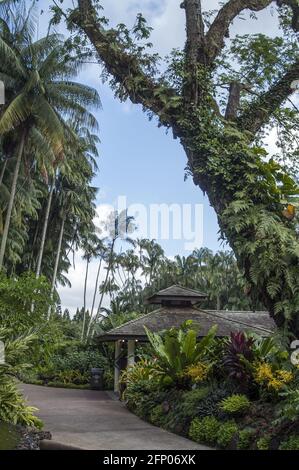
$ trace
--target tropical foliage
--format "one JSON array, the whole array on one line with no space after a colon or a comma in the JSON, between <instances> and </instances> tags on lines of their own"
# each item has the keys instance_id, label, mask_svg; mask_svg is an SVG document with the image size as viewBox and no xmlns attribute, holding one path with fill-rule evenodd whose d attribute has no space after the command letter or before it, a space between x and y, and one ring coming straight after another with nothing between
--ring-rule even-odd
<instances>
[{"instance_id":1,"label":"tropical foliage","mask_svg":"<svg viewBox=\"0 0 299 470\"><path fill-rule=\"evenodd\" d=\"M0 363L0 421L29 426L42 427L41 421L33 414L37 409L27 405L19 389L15 380L20 372L28 367L28 364L23 363L25 353L27 352L31 342L34 338L34 335L21 336L12 338L10 330L0 327L0 340L4 343L5 349L5 364Z\"/></svg>"},{"instance_id":2,"label":"tropical foliage","mask_svg":"<svg viewBox=\"0 0 299 470\"><path fill-rule=\"evenodd\" d=\"M38 278L42 272L51 283L53 292L58 281L64 284L68 282L64 275L70 265L69 254L80 246L86 233L93 232L94 202L96 191L91 185L96 163L98 137L92 133L98 129L97 121L89 109L100 107L100 98L95 90L76 81L84 57L72 54L61 36L54 33L35 41L35 18L33 5L27 12L25 2L11 2L12 6L2 6L2 14L0 18L0 78L5 86L6 102L0 111L0 157L1 161L0 222L1 247L0 254L0 266L10 275L32 270Z\"/></svg>"},{"instance_id":3,"label":"tropical foliage","mask_svg":"<svg viewBox=\"0 0 299 470\"><path fill-rule=\"evenodd\" d=\"M129 408L143 418L170 431L184 435L200 443L227 449L298 449L298 389L299 371L298 366L291 364L290 359L279 337L260 338L239 333L232 334L226 341L213 337L213 333L198 342L196 347L192 338L198 334L190 322L184 325L178 330L165 332L159 336L147 331L152 348L152 359L143 358L124 372L126 386L123 397ZM226 360L227 354L237 357L239 362ZM244 369L240 374L240 363Z\"/></svg>"},{"instance_id":4,"label":"tropical foliage","mask_svg":"<svg viewBox=\"0 0 299 470\"><path fill-rule=\"evenodd\" d=\"M215 10L205 10L200 0L186 0L180 4L185 13L187 38L184 49L174 51L164 60L151 51L150 28L140 13L133 28L121 24L112 28L99 3L92 0L78 0L71 9L62 3L53 7L53 24L66 18L70 31L75 35L74 48L91 43L103 68L102 78L107 81L119 99L141 105L149 117L157 116L158 124L172 131L174 138L179 139L187 157L187 176L191 175L195 184L207 195L216 212L220 226L222 237L228 241L235 254L246 281L246 290L253 300L262 301L279 327L285 327L298 337L299 333L298 321L299 297L296 280L298 276L298 248L296 203L298 196L297 170L298 144L298 107L292 100L298 73L298 6L296 1L286 0L226 1ZM279 31L272 37L262 34L244 34L229 38L230 28L243 12L250 12L245 21L254 21L270 5L276 13L273 17L273 29L277 17ZM270 153L264 144L265 136L271 131L277 136L277 149Z\"/></svg>"}]
</instances>

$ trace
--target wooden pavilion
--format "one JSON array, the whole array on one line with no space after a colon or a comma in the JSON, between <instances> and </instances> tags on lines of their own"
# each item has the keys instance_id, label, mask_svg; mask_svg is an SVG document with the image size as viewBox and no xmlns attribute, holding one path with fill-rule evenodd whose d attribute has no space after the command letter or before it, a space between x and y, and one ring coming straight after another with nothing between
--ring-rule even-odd
<instances>
[{"instance_id":1,"label":"wooden pavilion","mask_svg":"<svg viewBox=\"0 0 299 470\"><path fill-rule=\"evenodd\" d=\"M264 337L270 335L275 328L275 324L266 311L232 311L206 310L202 309L197 306L199 302L207 297L207 295L192 289L182 287L177 285L172 286L160 291L147 299L147 304L158 304L159 308L134 320L128 322L105 333L101 334L98 338L100 342L115 342L115 361L114 388L115 392L119 392L119 379L120 371L125 364L120 365L120 359L123 355L124 348L126 348L126 365L133 365L135 361L135 347L137 342L146 342L147 338L144 327L145 325L151 332L160 332L175 327L179 327L185 320L192 320L200 325L198 338L204 337L208 332L212 326L217 325L217 336L222 337L229 336L231 332L244 331L250 331Z\"/></svg>"}]
</instances>

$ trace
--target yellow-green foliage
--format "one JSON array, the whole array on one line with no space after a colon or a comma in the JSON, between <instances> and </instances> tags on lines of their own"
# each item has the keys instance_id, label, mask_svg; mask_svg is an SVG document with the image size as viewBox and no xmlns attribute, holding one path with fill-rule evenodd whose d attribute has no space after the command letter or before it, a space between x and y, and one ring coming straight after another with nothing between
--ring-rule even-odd
<instances>
[{"instance_id":1,"label":"yellow-green foliage","mask_svg":"<svg viewBox=\"0 0 299 470\"><path fill-rule=\"evenodd\" d=\"M206 380L211 367L208 365L202 362L198 362L198 363L192 365L186 368L183 373L192 380L193 383L200 383Z\"/></svg>"},{"instance_id":2,"label":"yellow-green foliage","mask_svg":"<svg viewBox=\"0 0 299 470\"><path fill-rule=\"evenodd\" d=\"M279 450L299 450L299 435L292 435L286 440L281 443L279 447Z\"/></svg>"},{"instance_id":3,"label":"yellow-green foliage","mask_svg":"<svg viewBox=\"0 0 299 470\"><path fill-rule=\"evenodd\" d=\"M216 441L219 447L226 448L231 442L235 435L236 436L237 436L238 430L237 424L233 421L228 421L222 424L221 424L218 430L217 435L217 439Z\"/></svg>"},{"instance_id":4,"label":"yellow-green foliage","mask_svg":"<svg viewBox=\"0 0 299 470\"><path fill-rule=\"evenodd\" d=\"M208 416L201 419L195 418L191 423L189 431L189 437L193 440L197 442L202 443L212 444L216 443L219 426L219 422L214 416Z\"/></svg>"},{"instance_id":5,"label":"yellow-green foliage","mask_svg":"<svg viewBox=\"0 0 299 470\"><path fill-rule=\"evenodd\" d=\"M250 407L250 402L248 398L244 395L240 394L234 394L222 400L220 404L220 408L226 413L235 415L242 414L248 411Z\"/></svg>"},{"instance_id":6,"label":"yellow-green foliage","mask_svg":"<svg viewBox=\"0 0 299 470\"><path fill-rule=\"evenodd\" d=\"M216 444L221 447L225 448L229 445L233 438L238 432L238 428L235 421L228 421L223 423L212 416L208 416L201 419L196 417L191 423L189 431L189 437L193 440L200 443L204 443L212 445Z\"/></svg>"},{"instance_id":7,"label":"yellow-green foliage","mask_svg":"<svg viewBox=\"0 0 299 470\"><path fill-rule=\"evenodd\" d=\"M29 406L28 407L22 395L18 389L16 381L14 377L17 373L23 370L27 366L19 362L21 356L27 351L31 341L35 338L33 335L19 337L9 341L7 338L10 333L9 331L0 327L0 338L5 344L6 361L5 364L0 364L0 421L28 426L42 427L42 421L33 414L37 409Z\"/></svg>"},{"instance_id":8,"label":"yellow-green foliage","mask_svg":"<svg viewBox=\"0 0 299 470\"><path fill-rule=\"evenodd\" d=\"M237 449L240 450L244 450L248 449L255 433L254 429L248 428L246 430L246 428L238 432L238 438Z\"/></svg>"},{"instance_id":9,"label":"yellow-green foliage","mask_svg":"<svg viewBox=\"0 0 299 470\"><path fill-rule=\"evenodd\" d=\"M259 439L258 438L257 445L257 449L260 450L267 450L269 449L269 445L270 443L271 437L267 435L268 436L264 436Z\"/></svg>"},{"instance_id":10,"label":"yellow-green foliage","mask_svg":"<svg viewBox=\"0 0 299 470\"><path fill-rule=\"evenodd\" d=\"M164 412L163 414L163 409L162 405L158 405L152 409L149 419L151 423L157 426L162 426L163 424L163 420L165 417Z\"/></svg>"}]
</instances>

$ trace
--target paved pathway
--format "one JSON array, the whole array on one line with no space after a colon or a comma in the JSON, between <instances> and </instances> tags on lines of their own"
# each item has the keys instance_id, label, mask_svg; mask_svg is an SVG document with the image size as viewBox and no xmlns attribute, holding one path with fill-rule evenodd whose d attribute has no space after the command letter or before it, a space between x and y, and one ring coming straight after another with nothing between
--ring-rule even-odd
<instances>
[{"instance_id":1,"label":"paved pathway","mask_svg":"<svg viewBox=\"0 0 299 470\"><path fill-rule=\"evenodd\" d=\"M130 412L119 402L111 398L108 393L95 391L63 389L21 384L21 389L31 405L36 406L39 410L38 414L45 424L44 429L51 432L53 440L62 444L89 450L180 450L208 449L189 440L146 423Z\"/></svg>"}]
</instances>

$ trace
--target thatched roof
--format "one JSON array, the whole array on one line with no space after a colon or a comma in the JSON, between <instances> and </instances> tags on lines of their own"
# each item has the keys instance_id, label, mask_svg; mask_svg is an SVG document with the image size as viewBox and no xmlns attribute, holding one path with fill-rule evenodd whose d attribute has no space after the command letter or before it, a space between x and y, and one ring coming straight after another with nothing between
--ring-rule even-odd
<instances>
[{"instance_id":1,"label":"thatched roof","mask_svg":"<svg viewBox=\"0 0 299 470\"><path fill-rule=\"evenodd\" d=\"M268 336L275 328L274 323L267 312L255 312L213 311L206 311L193 307L185 308L167 307L163 307L137 319L130 321L99 336L100 342L109 341L113 341L121 339L135 339L144 342L147 338L145 333L144 326L154 332L158 332L169 329L172 327L179 327L185 320L192 320L200 324L199 337L204 337L213 325L217 325L217 336L222 337L229 336L231 332L244 331L250 331L263 336Z\"/></svg>"}]
</instances>

